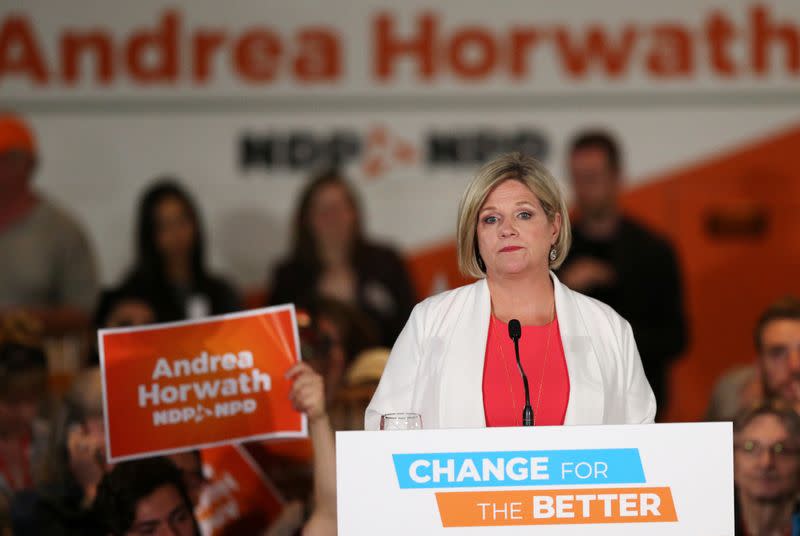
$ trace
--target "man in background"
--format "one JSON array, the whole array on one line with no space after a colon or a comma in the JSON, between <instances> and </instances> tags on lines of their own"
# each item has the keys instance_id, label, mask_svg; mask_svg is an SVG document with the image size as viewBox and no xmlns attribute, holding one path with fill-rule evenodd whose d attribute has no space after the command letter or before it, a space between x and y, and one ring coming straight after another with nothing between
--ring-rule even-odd
<instances>
[{"instance_id":1,"label":"man in background","mask_svg":"<svg viewBox=\"0 0 800 536\"><path fill-rule=\"evenodd\" d=\"M754 535L794 535L800 531L800 512L798 508L798 493L800 489L800 453L798 439L800 432L800 416L790 407L779 402L761 404L740 413L734 421L734 473L735 495L735 534Z\"/></svg>"},{"instance_id":2,"label":"man in background","mask_svg":"<svg viewBox=\"0 0 800 536\"><path fill-rule=\"evenodd\" d=\"M718 381L714 389L706 416L706 420L723 421L730 421L743 409L752 406L765 399L778 399L800 412L800 299L792 296L786 296L769 305L761 314L756 324L753 335L755 348L758 356L755 363L737 367L725 373Z\"/></svg>"},{"instance_id":3,"label":"man in background","mask_svg":"<svg viewBox=\"0 0 800 536\"><path fill-rule=\"evenodd\" d=\"M559 272L560 279L571 288L610 305L631 324L647 377L655 394L661 417L668 404L668 376L670 364L684 351L687 341L680 275L675 253L668 241L621 213L619 198L622 188L622 160L618 145L608 133L600 131L588 131L579 134L572 142L569 153L569 171L574 190L577 219L573 227L573 242L569 255Z\"/></svg>"},{"instance_id":4,"label":"man in background","mask_svg":"<svg viewBox=\"0 0 800 536\"><path fill-rule=\"evenodd\" d=\"M788 296L774 303L763 313L756 326L755 333L755 341L759 356L758 362L766 397L779 398L800 412L800 300L794 297Z\"/></svg>"},{"instance_id":5,"label":"man in background","mask_svg":"<svg viewBox=\"0 0 800 536\"><path fill-rule=\"evenodd\" d=\"M24 309L38 317L42 322L46 333L74 332L88 327L89 312L94 305L97 293L97 274L94 257L85 233L73 218L35 190L32 183L38 160L36 142L28 125L20 118L12 114L0 112L0 316L12 309Z\"/></svg>"}]
</instances>

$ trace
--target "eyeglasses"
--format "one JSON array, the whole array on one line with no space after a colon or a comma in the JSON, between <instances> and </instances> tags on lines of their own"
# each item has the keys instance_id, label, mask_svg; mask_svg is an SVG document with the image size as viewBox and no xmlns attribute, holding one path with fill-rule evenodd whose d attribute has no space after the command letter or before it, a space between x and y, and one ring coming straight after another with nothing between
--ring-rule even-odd
<instances>
[{"instance_id":1,"label":"eyeglasses","mask_svg":"<svg viewBox=\"0 0 800 536\"><path fill-rule=\"evenodd\" d=\"M761 456L766 450L778 458L790 458L797 457L800 452L795 446L791 446L781 442L777 442L770 445L765 445L753 440L747 440L733 446L738 450L752 456Z\"/></svg>"}]
</instances>

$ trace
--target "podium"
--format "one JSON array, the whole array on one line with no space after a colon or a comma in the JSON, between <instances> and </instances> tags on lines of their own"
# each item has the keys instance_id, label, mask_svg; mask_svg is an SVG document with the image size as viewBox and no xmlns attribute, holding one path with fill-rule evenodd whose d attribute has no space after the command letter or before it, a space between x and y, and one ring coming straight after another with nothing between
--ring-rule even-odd
<instances>
[{"instance_id":1,"label":"podium","mask_svg":"<svg viewBox=\"0 0 800 536\"><path fill-rule=\"evenodd\" d=\"M381 432L340 432L336 433L338 514L339 535L447 535L508 534L567 535L734 536L733 451L731 423L672 424L428 430Z\"/></svg>"}]
</instances>

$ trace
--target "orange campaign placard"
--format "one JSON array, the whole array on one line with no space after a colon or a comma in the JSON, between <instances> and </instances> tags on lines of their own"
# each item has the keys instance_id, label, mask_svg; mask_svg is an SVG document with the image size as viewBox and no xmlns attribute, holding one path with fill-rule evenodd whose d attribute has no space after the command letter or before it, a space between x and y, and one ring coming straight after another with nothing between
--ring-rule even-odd
<instances>
[{"instance_id":1,"label":"orange campaign placard","mask_svg":"<svg viewBox=\"0 0 800 536\"><path fill-rule=\"evenodd\" d=\"M201 454L204 472L208 480L201 494L196 510L196 516L202 532L205 536L222 536L228 534L256 534L262 532L282 511L285 501L277 489L242 445L227 445L202 450Z\"/></svg>"},{"instance_id":2,"label":"orange campaign placard","mask_svg":"<svg viewBox=\"0 0 800 536\"><path fill-rule=\"evenodd\" d=\"M286 372L300 360L299 339L293 304L273 307L201 319L146 326L100 330L98 335L101 363L108 460L113 462L149 455L158 455L250 440L307 437L306 417L292 408L289 397L291 382L285 378Z\"/></svg>"}]
</instances>

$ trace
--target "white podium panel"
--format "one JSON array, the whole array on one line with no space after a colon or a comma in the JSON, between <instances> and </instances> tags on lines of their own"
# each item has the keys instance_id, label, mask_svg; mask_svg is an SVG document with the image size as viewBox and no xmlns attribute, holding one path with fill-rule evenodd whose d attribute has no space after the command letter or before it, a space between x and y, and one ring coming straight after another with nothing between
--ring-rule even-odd
<instances>
[{"instance_id":1,"label":"white podium panel","mask_svg":"<svg viewBox=\"0 0 800 536\"><path fill-rule=\"evenodd\" d=\"M344 535L518 534L563 535L734 536L732 428L730 422L623 426L585 426L399 431L395 432L337 432L336 437L339 534Z\"/></svg>"}]
</instances>

